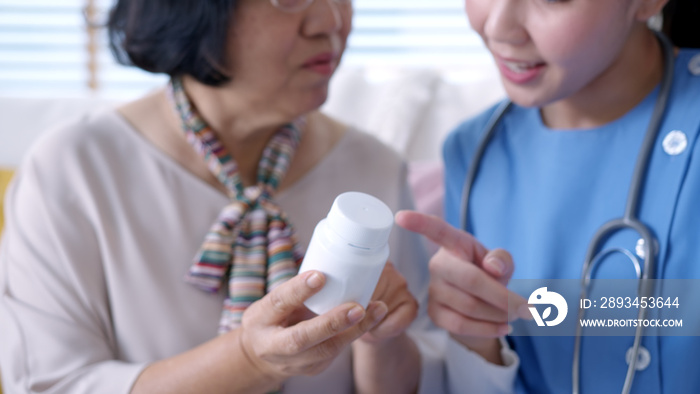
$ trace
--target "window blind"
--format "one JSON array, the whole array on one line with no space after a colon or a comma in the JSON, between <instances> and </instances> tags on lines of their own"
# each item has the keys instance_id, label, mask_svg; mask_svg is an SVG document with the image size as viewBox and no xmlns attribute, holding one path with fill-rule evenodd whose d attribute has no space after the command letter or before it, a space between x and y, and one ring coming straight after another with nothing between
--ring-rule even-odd
<instances>
[{"instance_id":1,"label":"window blind","mask_svg":"<svg viewBox=\"0 0 700 394\"><path fill-rule=\"evenodd\" d=\"M81 95L90 92L87 83L87 38L82 11L83 2L79 0L0 0L0 95Z\"/></svg>"},{"instance_id":2,"label":"window blind","mask_svg":"<svg viewBox=\"0 0 700 394\"><path fill-rule=\"evenodd\" d=\"M463 0L355 0L354 30L349 38L348 49L346 56L347 63L355 65L394 65L428 67L441 67L478 65L490 60L478 35L469 28L463 5Z\"/></svg>"},{"instance_id":3,"label":"window blind","mask_svg":"<svg viewBox=\"0 0 700 394\"><path fill-rule=\"evenodd\" d=\"M108 48L105 29L90 29L86 23L85 13L90 10L94 21L102 21L113 0L0 0L0 96L59 97L97 95L108 98L121 99L134 98L163 83L166 77L151 74L115 63ZM371 66L376 67L433 67L460 71L465 73L482 68L491 61L478 36L469 28L461 0L354 0L353 29L341 67Z\"/></svg>"}]
</instances>

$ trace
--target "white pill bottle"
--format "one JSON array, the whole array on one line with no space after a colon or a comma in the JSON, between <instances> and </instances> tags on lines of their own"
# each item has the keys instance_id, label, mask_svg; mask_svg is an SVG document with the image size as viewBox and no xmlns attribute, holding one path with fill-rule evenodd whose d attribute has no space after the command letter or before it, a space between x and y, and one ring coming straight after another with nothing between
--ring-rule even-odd
<instances>
[{"instance_id":1,"label":"white pill bottle","mask_svg":"<svg viewBox=\"0 0 700 394\"><path fill-rule=\"evenodd\" d=\"M305 306L317 314L322 314L346 302L354 301L366 308L375 289L389 255L388 239L393 225L393 213L382 201L368 194L357 192L346 192L336 198L326 218L322 219L316 226L300 269L300 273L311 270L316 270L324 273L326 280L324 287L305 302Z\"/></svg>"}]
</instances>

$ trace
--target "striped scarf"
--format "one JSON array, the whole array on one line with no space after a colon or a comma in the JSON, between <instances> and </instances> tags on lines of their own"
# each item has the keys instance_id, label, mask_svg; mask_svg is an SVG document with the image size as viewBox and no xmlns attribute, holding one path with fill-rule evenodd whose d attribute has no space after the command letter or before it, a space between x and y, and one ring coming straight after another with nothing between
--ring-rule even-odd
<instances>
[{"instance_id":1,"label":"striped scarf","mask_svg":"<svg viewBox=\"0 0 700 394\"><path fill-rule=\"evenodd\" d=\"M204 159L210 170L227 189L231 200L224 208L206 236L201 248L195 257L195 262L186 277L188 282L205 291L214 293L219 291L225 279L228 279L228 296L225 300L218 333L225 333L240 326L243 313L248 306L282 283L296 274L303 255L286 215L271 198L286 172L300 139L300 121L284 126L273 136L263 152L257 171L257 185L244 188L235 161L218 139L215 133L200 117L187 98L180 79L174 77L168 86L169 97L181 119L187 140Z\"/></svg>"}]
</instances>

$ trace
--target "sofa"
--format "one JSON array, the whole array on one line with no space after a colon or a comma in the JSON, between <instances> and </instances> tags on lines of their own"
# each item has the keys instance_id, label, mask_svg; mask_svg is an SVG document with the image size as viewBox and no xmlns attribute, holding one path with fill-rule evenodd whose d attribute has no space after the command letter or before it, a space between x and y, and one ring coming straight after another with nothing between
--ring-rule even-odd
<instances>
[{"instance_id":1,"label":"sofa","mask_svg":"<svg viewBox=\"0 0 700 394\"><path fill-rule=\"evenodd\" d=\"M329 97L322 110L348 124L373 134L403 155L409 163L409 174L413 183L418 207L439 214L439 207L434 206L441 200L440 167L441 144L448 132L466 118L481 111L505 96L495 68L489 67L463 70L445 69L403 69L375 68L340 68L332 80ZM65 97L43 98L2 97L0 90L0 118L4 119L0 131L0 196L14 169L20 164L24 154L41 133L59 124L97 109L120 104L120 100L96 97Z\"/></svg>"}]
</instances>

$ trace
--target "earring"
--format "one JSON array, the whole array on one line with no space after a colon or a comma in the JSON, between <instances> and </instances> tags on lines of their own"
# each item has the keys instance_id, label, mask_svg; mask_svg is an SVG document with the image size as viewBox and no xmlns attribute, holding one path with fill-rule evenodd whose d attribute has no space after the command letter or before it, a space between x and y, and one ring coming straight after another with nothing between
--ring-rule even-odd
<instances>
[{"instance_id":1,"label":"earring","mask_svg":"<svg viewBox=\"0 0 700 394\"><path fill-rule=\"evenodd\" d=\"M647 26L651 29L655 31L661 31L663 26L663 17L661 13L660 12L650 17L647 21Z\"/></svg>"}]
</instances>

